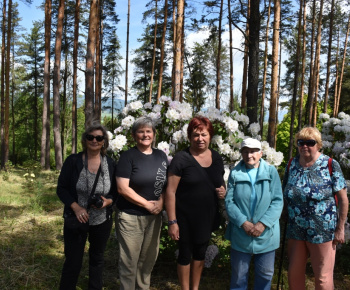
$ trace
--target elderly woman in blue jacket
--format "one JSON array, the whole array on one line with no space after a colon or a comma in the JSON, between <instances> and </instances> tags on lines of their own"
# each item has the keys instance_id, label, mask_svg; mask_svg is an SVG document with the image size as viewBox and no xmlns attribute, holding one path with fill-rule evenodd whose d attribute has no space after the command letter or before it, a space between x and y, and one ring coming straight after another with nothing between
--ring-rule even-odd
<instances>
[{"instance_id":1,"label":"elderly woman in blue jacket","mask_svg":"<svg viewBox=\"0 0 350 290\"><path fill-rule=\"evenodd\" d=\"M248 277L251 258L254 255L254 289L270 289L274 270L275 250L279 247L280 239L280 233L279 220L283 206L283 197L280 178L275 167L270 165L262 159L261 143L257 139L248 138L242 141L240 151L243 159L230 172L225 202L227 213L229 217L229 223L226 233L226 238L231 241L231 265L232 271L230 289L248 289Z\"/></svg>"}]
</instances>

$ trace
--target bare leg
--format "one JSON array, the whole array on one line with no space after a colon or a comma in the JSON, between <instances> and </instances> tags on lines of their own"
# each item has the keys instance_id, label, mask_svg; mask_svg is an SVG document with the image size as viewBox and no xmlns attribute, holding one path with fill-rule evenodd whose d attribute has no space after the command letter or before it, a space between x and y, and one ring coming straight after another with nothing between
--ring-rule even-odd
<instances>
[{"instance_id":1,"label":"bare leg","mask_svg":"<svg viewBox=\"0 0 350 290\"><path fill-rule=\"evenodd\" d=\"M191 285L191 290L198 290L200 282L202 271L204 267L204 260L199 261L197 260L192 260L191 265L191 279L192 277Z\"/></svg>"},{"instance_id":2,"label":"bare leg","mask_svg":"<svg viewBox=\"0 0 350 290\"><path fill-rule=\"evenodd\" d=\"M182 290L189 290L190 280L190 264L188 265L183 265L177 264L177 271L180 284Z\"/></svg>"}]
</instances>

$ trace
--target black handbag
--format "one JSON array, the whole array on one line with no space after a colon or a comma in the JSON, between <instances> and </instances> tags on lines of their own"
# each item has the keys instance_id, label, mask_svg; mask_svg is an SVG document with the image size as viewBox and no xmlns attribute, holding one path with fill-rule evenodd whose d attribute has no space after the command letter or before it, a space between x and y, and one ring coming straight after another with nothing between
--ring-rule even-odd
<instances>
[{"instance_id":1,"label":"black handbag","mask_svg":"<svg viewBox=\"0 0 350 290\"><path fill-rule=\"evenodd\" d=\"M89 221L85 223L81 223L77 218L74 212L73 211L69 211L64 213L64 226L69 229L76 230L80 230L87 231L89 227ZM90 194L91 197L94 194L97 184L101 171L101 163L100 166L96 175L92 190Z\"/></svg>"}]
</instances>

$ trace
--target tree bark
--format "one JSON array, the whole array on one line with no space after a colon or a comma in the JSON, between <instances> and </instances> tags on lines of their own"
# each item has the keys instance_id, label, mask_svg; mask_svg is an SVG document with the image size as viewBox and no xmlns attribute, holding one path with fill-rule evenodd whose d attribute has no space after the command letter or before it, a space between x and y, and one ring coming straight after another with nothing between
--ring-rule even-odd
<instances>
[{"instance_id":1,"label":"tree bark","mask_svg":"<svg viewBox=\"0 0 350 290\"><path fill-rule=\"evenodd\" d=\"M314 33L315 29L316 11L316 0L313 0L312 17L311 42L310 47L311 45L310 52L310 75L309 82L308 95L306 116L307 124L311 126L312 116L312 112L314 96L314 44Z\"/></svg>"},{"instance_id":2,"label":"tree bark","mask_svg":"<svg viewBox=\"0 0 350 290\"><path fill-rule=\"evenodd\" d=\"M184 0L178 0L177 7L177 13L176 32L176 36L175 49L176 53L175 62L175 84L174 82L175 92L174 98L176 101L180 101L181 89L180 90L181 82L181 47L183 19L184 17L183 12L184 14Z\"/></svg>"},{"instance_id":3,"label":"tree bark","mask_svg":"<svg viewBox=\"0 0 350 290\"><path fill-rule=\"evenodd\" d=\"M6 168L6 164L9 159L9 110L10 88L10 68L11 56L10 58L11 50L11 46L12 32L11 28L12 20L12 0L9 0L8 5L8 12L7 10L8 15L7 22L7 36L6 57L5 64L6 68L5 75L6 88L5 95L5 107L4 124L5 128L4 133L5 149L3 153L5 154L4 159L5 170ZM35 150L35 155L37 152L37 148L38 147L34 146ZM37 129L35 133L37 134ZM36 118L37 123L37 115ZM36 112L37 114L37 107Z\"/></svg>"},{"instance_id":4,"label":"tree bark","mask_svg":"<svg viewBox=\"0 0 350 290\"><path fill-rule=\"evenodd\" d=\"M159 100L161 96L162 86L163 75L164 67L164 54L165 38L166 34L167 20L168 0L165 0L164 9L164 19L162 35L161 46L160 68L159 75L158 87L157 98L156 103L159 104Z\"/></svg>"},{"instance_id":5,"label":"tree bark","mask_svg":"<svg viewBox=\"0 0 350 290\"><path fill-rule=\"evenodd\" d=\"M173 0L172 3L173 13L172 18L173 16L173 23L172 27L173 29L173 55L172 74L172 100L176 99L175 98L175 90L174 86L175 82L175 68L176 60L175 62L176 56L176 0Z\"/></svg>"},{"instance_id":6,"label":"tree bark","mask_svg":"<svg viewBox=\"0 0 350 290\"><path fill-rule=\"evenodd\" d=\"M270 18L271 4L271 0L269 0L268 13L268 15L266 25L265 42L264 61L263 75L262 92L261 100L260 117L260 134L262 137L263 132L264 116L264 104L266 92L266 84L267 72L268 52L269 29Z\"/></svg>"},{"instance_id":7,"label":"tree bark","mask_svg":"<svg viewBox=\"0 0 350 290\"><path fill-rule=\"evenodd\" d=\"M247 20L245 34L244 56L243 72L242 83L242 89L241 106L241 110L243 113L247 111L247 107L246 109L247 103L247 87L248 71L249 43L250 33L249 26L249 22L251 10L251 0L248 0L247 16Z\"/></svg>"},{"instance_id":8,"label":"tree bark","mask_svg":"<svg viewBox=\"0 0 350 290\"><path fill-rule=\"evenodd\" d=\"M127 24L127 33L126 50L126 61L125 78L125 106L127 105L128 97L128 71L129 53L129 39L130 21L130 0L128 0L128 7Z\"/></svg>"},{"instance_id":9,"label":"tree bark","mask_svg":"<svg viewBox=\"0 0 350 290\"><path fill-rule=\"evenodd\" d=\"M271 95L270 100L269 119L268 136L268 140L267 140L271 147L275 147L275 143L276 137L275 133L276 131L276 124L277 120L276 115L277 97L278 91L278 60L279 40L280 18L280 0L274 0L274 13L273 36L272 60L271 81Z\"/></svg>"},{"instance_id":10,"label":"tree bark","mask_svg":"<svg viewBox=\"0 0 350 290\"><path fill-rule=\"evenodd\" d=\"M302 118L304 102L304 84L306 65L306 0L303 0L303 38L302 63L301 82L301 84L299 94L300 94L299 101L299 111L298 126L298 130L299 132L302 128Z\"/></svg>"},{"instance_id":11,"label":"tree bark","mask_svg":"<svg viewBox=\"0 0 350 290\"><path fill-rule=\"evenodd\" d=\"M257 122L257 115L258 93L259 71L259 43L260 21L260 14L259 10L260 0L251 0L250 12L249 25L249 59L248 78L247 101L247 115L251 124ZM278 67L278 64L275 65ZM277 53L278 49L277 47ZM277 56L278 57L278 52Z\"/></svg>"},{"instance_id":12,"label":"tree bark","mask_svg":"<svg viewBox=\"0 0 350 290\"><path fill-rule=\"evenodd\" d=\"M327 113L328 100L329 90L330 76L330 72L332 53L332 44L333 30L334 14L334 10L335 0L332 0L331 5L330 17L329 32L328 45L327 64L326 80L325 89L324 105L323 112L326 113Z\"/></svg>"},{"instance_id":13,"label":"tree bark","mask_svg":"<svg viewBox=\"0 0 350 290\"><path fill-rule=\"evenodd\" d=\"M303 3L304 2L300 1L300 5L298 19L298 29L297 44L296 57L295 55L294 76L293 95L292 99L291 116L290 130L289 141L289 148L288 161L293 155L293 146L294 128L294 124L296 108L296 101L298 92L299 76L299 71L300 49L300 41L302 30L301 24L302 14L302 7Z\"/></svg>"},{"instance_id":14,"label":"tree bark","mask_svg":"<svg viewBox=\"0 0 350 290\"><path fill-rule=\"evenodd\" d=\"M233 67L233 46L232 41L233 43L232 36L232 27L231 23L232 19L231 6L230 4L231 0L229 0L227 1L228 5L228 15L229 35L229 43L230 63L230 102L229 109L231 113L234 109L234 86Z\"/></svg>"},{"instance_id":15,"label":"tree bark","mask_svg":"<svg viewBox=\"0 0 350 290\"><path fill-rule=\"evenodd\" d=\"M319 79L320 61L321 41L322 18L323 10L323 5L324 1L320 0L320 9L318 23L317 37L316 46L315 58L314 71L313 76L314 74L315 92L315 93L313 105L312 122L312 126L314 127L316 126L317 114L317 103L318 99L319 83Z\"/></svg>"},{"instance_id":16,"label":"tree bark","mask_svg":"<svg viewBox=\"0 0 350 290\"><path fill-rule=\"evenodd\" d=\"M77 153L77 71L78 55L79 33L80 11L80 0L76 0L75 12L74 33L73 56L73 90L72 113L72 153Z\"/></svg>"},{"instance_id":17,"label":"tree bark","mask_svg":"<svg viewBox=\"0 0 350 290\"><path fill-rule=\"evenodd\" d=\"M156 51L157 37L157 19L158 15L157 12L157 8L158 0L155 0L155 22L154 35L153 52L152 64L151 79L150 84L149 101L151 104L152 100L152 95L153 85L153 81L155 70Z\"/></svg>"},{"instance_id":18,"label":"tree bark","mask_svg":"<svg viewBox=\"0 0 350 290\"><path fill-rule=\"evenodd\" d=\"M6 8L7 4L5 0L3 2L3 7L2 30L2 34L1 63L1 85L0 83L1 89L1 155L1 169L5 169L6 158L5 137L5 127L4 129L5 123L4 121L5 117L5 60L6 56L5 53L5 49L6 43L5 45L6 27Z\"/></svg>"},{"instance_id":19,"label":"tree bark","mask_svg":"<svg viewBox=\"0 0 350 290\"><path fill-rule=\"evenodd\" d=\"M95 61L96 43L96 39L98 24L98 12L99 0L91 0L90 5L89 27L87 45L86 61L85 82L85 126L92 121L92 119L94 116L94 69Z\"/></svg>"},{"instance_id":20,"label":"tree bark","mask_svg":"<svg viewBox=\"0 0 350 290\"><path fill-rule=\"evenodd\" d=\"M222 35L222 24L223 4L223 0L221 0L219 18L218 37L218 48L216 66L216 108L220 110L220 75L221 69L220 71L221 57Z\"/></svg>"},{"instance_id":21,"label":"tree bark","mask_svg":"<svg viewBox=\"0 0 350 290\"><path fill-rule=\"evenodd\" d=\"M100 113L101 107L101 75L101 64L102 60L101 55L101 38L100 40L101 32L100 34L101 26L101 1L99 1L97 8L97 17L96 38L96 49L95 70L95 89L94 110L94 120L98 120L100 123L101 119Z\"/></svg>"},{"instance_id":22,"label":"tree bark","mask_svg":"<svg viewBox=\"0 0 350 290\"><path fill-rule=\"evenodd\" d=\"M53 78L53 114L54 112L53 121L54 141L55 155L56 169L60 170L62 166L62 149L61 145L60 124L60 96L59 92L60 78L61 51L62 42L63 20L64 18L65 0L59 0L59 6L57 24L56 34L55 49L55 56Z\"/></svg>"},{"instance_id":23,"label":"tree bark","mask_svg":"<svg viewBox=\"0 0 350 290\"><path fill-rule=\"evenodd\" d=\"M337 99L336 108L336 115L338 115L339 111L339 107L340 99L341 95L342 85L343 78L345 65L347 48L348 38L350 30L350 13L348 21L346 34L345 39L343 54L341 69L339 79L337 94L338 95Z\"/></svg>"}]
</instances>

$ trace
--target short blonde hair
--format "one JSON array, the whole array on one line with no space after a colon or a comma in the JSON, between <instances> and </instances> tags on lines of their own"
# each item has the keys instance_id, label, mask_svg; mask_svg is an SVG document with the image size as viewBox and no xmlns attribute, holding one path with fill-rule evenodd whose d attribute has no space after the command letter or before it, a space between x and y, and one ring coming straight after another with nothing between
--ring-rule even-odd
<instances>
[{"instance_id":1,"label":"short blonde hair","mask_svg":"<svg viewBox=\"0 0 350 290\"><path fill-rule=\"evenodd\" d=\"M322 147L322 137L320 131L315 127L306 127L301 130L295 135L295 144L297 147L297 141L298 139L309 140L315 140L317 143L318 148L321 149Z\"/></svg>"}]
</instances>

